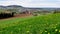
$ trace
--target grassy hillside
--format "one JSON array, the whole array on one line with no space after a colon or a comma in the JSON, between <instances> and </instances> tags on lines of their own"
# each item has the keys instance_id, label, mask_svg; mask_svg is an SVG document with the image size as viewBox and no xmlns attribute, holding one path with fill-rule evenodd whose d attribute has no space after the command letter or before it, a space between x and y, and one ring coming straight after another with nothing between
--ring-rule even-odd
<instances>
[{"instance_id":1,"label":"grassy hillside","mask_svg":"<svg viewBox=\"0 0 60 34\"><path fill-rule=\"evenodd\" d=\"M5 20L0 20L0 34L60 34L60 14L52 14L48 15L38 16L34 16L26 18L16 18Z\"/></svg>"}]
</instances>

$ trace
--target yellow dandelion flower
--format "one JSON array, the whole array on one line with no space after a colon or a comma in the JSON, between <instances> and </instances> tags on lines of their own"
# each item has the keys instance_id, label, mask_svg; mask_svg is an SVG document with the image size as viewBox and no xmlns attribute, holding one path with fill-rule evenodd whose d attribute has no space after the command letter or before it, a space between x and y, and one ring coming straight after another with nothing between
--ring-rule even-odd
<instances>
[{"instance_id":1,"label":"yellow dandelion flower","mask_svg":"<svg viewBox=\"0 0 60 34\"><path fill-rule=\"evenodd\" d=\"M48 34L50 34L49 32Z\"/></svg>"},{"instance_id":2,"label":"yellow dandelion flower","mask_svg":"<svg viewBox=\"0 0 60 34\"><path fill-rule=\"evenodd\" d=\"M57 26L53 27L56 28L56 27Z\"/></svg>"},{"instance_id":3,"label":"yellow dandelion flower","mask_svg":"<svg viewBox=\"0 0 60 34\"><path fill-rule=\"evenodd\" d=\"M40 33L42 33L41 31Z\"/></svg>"},{"instance_id":4,"label":"yellow dandelion flower","mask_svg":"<svg viewBox=\"0 0 60 34\"><path fill-rule=\"evenodd\" d=\"M45 23L44 25L46 25Z\"/></svg>"},{"instance_id":5,"label":"yellow dandelion flower","mask_svg":"<svg viewBox=\"0 0 60 34\"><path fill-rule=\"evenodd\" d=\"M31 32L30 34L32 34Z\"/></svg>"},{"instance_id":6,"label":"yellow dandelion flower","mask_svg":"<svg viewBox=\"0 0 60 34\"><path fill-rule=\"evenodd\" d=\"M57 23L56 25L58 25Z\"/></svg>"},{"instance_id":7,"label":"yellow dandelion flower","mask_svg":"<svg viewBox=\"0 0 60 34\"><path fill-rule=\"evenodd\" d=\"M48 24L47 22L46 24Z\"/></svg>"},{"instance_id":8,"label":"yellow dandelion flower","mask_svg":"<svg viewBox=\"0 0 60 34\"><path fill-rule=\"evenodd\" d=\"M47 32L46 30L45 32Z\"/></svg>"},{"instance_id":9,"label":"yellow dandelion flower","mask_svg":"<svg viewBox=\"0 0 60 34\"><path fill-rule=\"evenodd\" d=\"M11 31L11 34L14 32L12 31Z\"/></svg>"},{"instance_id":10,"label":"yellow dandelion flower","mask_svg":"<svg viewBox=\"0 0 60 34\"><path fill-rule=\"evenodd\" d=\"M60 33L60 30L59 31Z\"/></svg>"},{"instance_id":11,"label":"yellow dandelion flower","mask_svg":"<svg viewBox=\"0 0 60 34\"><path fill-rule=\"evenodd\" d=\"M29 31L26 32L29 33Z\"/></svg>"},{"instance_id":12,"label":"yellow dandelion flower","mask_svg":"<svg viewBox=\"0 0 60 34\"><path fill-rule=\"evenodd\" d=\"M58 29L55 29L55 31L58 31Z\"/></svg>"}]
</instances>

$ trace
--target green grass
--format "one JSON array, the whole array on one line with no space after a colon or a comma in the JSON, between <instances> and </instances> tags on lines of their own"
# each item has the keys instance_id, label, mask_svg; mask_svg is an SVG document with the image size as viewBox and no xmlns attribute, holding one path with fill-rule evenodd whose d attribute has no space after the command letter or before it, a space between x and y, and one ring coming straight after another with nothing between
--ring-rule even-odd
<instances>
[{"instance_id":1,"label":"green grass","mask_svg":"<svg viewBox=\"0 0 60 34\"><path fill-rule=\"evenodd\" d=\"M34 16L26 18L15 18L7 20L0 20L0 34L60 34L60 14L49 14L51 15L46 15L38 16Z\"/></svg>"}]
</instances>

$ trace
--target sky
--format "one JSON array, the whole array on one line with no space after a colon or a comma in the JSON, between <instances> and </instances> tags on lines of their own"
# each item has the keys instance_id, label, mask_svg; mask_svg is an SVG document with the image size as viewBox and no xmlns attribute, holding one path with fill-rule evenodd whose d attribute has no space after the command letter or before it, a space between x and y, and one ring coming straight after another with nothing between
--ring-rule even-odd
<instances>
[{"instance_id":1,"label":"sky","mask_svg":"<svg viewBox=\"0 0 60 34\"><path fill-rule=\"evenodd\" d=\"M12 5L20 5L26 7L56 7L60 8L60 0L0 0L0 5L5 5L3 6Z\"/></svg>"}]
</instances>

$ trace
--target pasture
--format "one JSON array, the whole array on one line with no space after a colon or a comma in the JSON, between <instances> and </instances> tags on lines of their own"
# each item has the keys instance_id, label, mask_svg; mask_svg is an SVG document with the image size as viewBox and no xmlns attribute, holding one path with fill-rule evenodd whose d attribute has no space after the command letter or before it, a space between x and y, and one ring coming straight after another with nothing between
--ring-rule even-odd
<instances>
[{"instance_id":1,"label":"pasture","mask_svg":"<svg viewBox=\"0 0 60 34\"><path fill-rule=\"evenodd\" d=\"M15 18L4 20L0 20L0 34L60 34L60 14L51 14L47 15L37 16L33 16L22 18Z\"/></svg>"}]
</instances>

